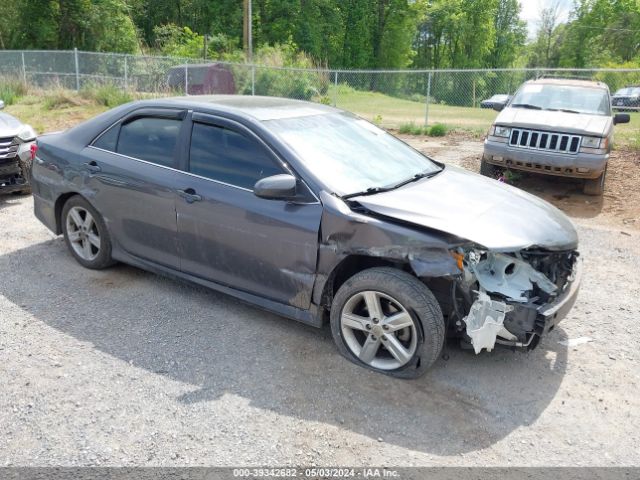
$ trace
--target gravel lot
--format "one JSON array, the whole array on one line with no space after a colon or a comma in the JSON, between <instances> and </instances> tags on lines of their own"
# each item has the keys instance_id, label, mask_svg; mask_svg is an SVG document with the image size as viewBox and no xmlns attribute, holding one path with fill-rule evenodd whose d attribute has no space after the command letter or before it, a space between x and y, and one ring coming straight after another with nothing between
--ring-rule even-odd
<instances>
[{"instance_id":1,"label":"gravel lot","mask_svg":"<svg viewBox=\"0 0 640 480\"><path fill-rule=\"evenodd\" d=\"M426 376L416 381L400 381L366 371L342 359L335 350L329 330L317 330L250 307L224 295L120 265L101 273L81 268L68 254L61 238L55 238L33 217L31 197L0 197L0 383L0 465L136 465L300 465L402 466L417 465L568 465L640 465L640 407L638 329L640 306L640 232L635 224L601 206L586 216L568 208L579 228L585 264L584 282L575 310L529 355L501 350L477 356L450 344L448 361L440 360ZM421 141L420 148L444 160L468 166L477 162L477 140L453 139L454 145ZM564 342L590 336L590 342L568 347ZM638 206L638 188L623 193Z\"/></svg>"}]
</instances>

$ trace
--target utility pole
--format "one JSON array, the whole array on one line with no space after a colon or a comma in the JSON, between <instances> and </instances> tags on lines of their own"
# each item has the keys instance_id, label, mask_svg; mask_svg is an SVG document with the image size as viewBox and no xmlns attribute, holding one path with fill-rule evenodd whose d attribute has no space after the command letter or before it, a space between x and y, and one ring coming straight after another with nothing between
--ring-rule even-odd
<instances>
[{"instance_id":1,"label":"utility pole","mask_svg":"<svg viewBox=\"0 0 640 480\"><path fill-rule=\"evenodd\" d=\"M252 0L244 0L244 10L243 33L243 37L244 49L247 60L250 64L253 60L252 49Z\"/></svg>"}]
</instances>

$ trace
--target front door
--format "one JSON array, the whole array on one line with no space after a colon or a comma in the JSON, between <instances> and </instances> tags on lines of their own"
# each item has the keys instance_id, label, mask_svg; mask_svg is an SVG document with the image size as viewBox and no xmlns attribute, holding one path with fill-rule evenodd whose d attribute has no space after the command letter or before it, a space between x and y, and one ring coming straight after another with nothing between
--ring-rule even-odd
<instances>
[{"instance_id":1,"label":"front door","mask_svg":"<svg viewBox=\"0 0 640 480\"><path fill-rule=\"evenodd\" d=\"M228 286L300 308L308 308L315 276L319 224L322 210L318 201L307 191L308 197L296 203L282 200L267 200L256 197L252 190L256 180L276 174L288 173L270 149L246 128L230 121L194 113L190 145L188 171L182 174L181 181L183 196L176 201L178 231L183 271ZM307 190L300 181L300 188Z\"/></svg>"}]
</instances>

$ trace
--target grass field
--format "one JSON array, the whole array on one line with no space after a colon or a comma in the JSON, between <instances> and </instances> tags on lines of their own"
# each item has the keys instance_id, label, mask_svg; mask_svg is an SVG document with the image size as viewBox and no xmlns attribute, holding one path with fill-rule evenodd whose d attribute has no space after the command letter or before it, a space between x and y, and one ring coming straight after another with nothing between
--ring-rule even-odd
<instances>
[{"instance_id":1,"label":"grass field","mask_svg":"<svg viewBox=\"0 0 640 480\"><path fill-rule=\"evenodd\" d=\"M393 97L377 92L365 92L339 88L335 98L337 107L353 112L386 128L396 128L405 123L425 124L426 104ZM494 110L450 106L437 104L430 104L429 109L429 124L442 123L454 129L464 129L474 132L480 132L485 133L497 114ZM328 98L333 98L331 91Z\"/></svg>"},{"instance_id":2,"label":"grass field","mask_svg":"<svg viewBox=\"0 0 640 480\"><path fill-rule=\"evenodd\" d=\"M94 91L77 93L64 90L48 91L31 91L15 100L14 104L7 106L5 110L25 122L30 124L40 133L49 132L68 128L117 104L130 100L133 96L103 89ZM337 96L332 89L327 96L330 100L336 99L338 107L355 113L386 128L397 129L406 124L424 125L426 104L392 97L381 93L357 91L347 87L338 87ZM432 104L429 109L429 125L440 123L447 126L448 131L468 132L479 137L485 134L498 112L487 109L460 107ZM616 145L640 150L640 113L631 113L632 123L616 127Z\"/></svg>"},{"instance_id":3,"label":"grass field","mask_svg":"<svg viewBox=\"0 0 640 480\"><path fill-rule=\"evenodd\" d=\"M52 108L48 108L46 102L46 97L35 95L29 95L20 99L12 105L6 107L5 111L16 117L25 123L29 124L39 133L44 133L61 130L71 127L108 109L108 107L90 102L79 102L75 105L71 104L60 105Z\"/></svg>"}]
</instances>

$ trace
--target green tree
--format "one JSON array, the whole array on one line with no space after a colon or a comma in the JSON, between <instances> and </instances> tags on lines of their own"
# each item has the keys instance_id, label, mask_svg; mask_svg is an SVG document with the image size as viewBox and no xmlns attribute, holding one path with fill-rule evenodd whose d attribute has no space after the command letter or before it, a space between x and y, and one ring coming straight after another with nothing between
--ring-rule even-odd
<instances>
[{"instance_id":1,"label":"green tree","mask_svg":"<svg viewBox=\"0 0 640 480\"><path fill-rule=\"evenodd\" d=\"M14 25L13 41L9 48L42 49L53 49L58 47L59 29L59 5L57 1L53 0L21 0L16 4L17 16L17 21Z\"/></svg>"},{"instance_id":2,"label":"green tree","mask_svg":"<svg viewBox=\"0 0 640 480\"><path fill-rule=\"evenodd\" d=\"M526 23L520 19L521 8L518 0L498 0L497 9L494 19L495 39L491 47L487 66L494 68L499 68L512 66L525 44L527 37L527 27Z\"/></svg>"}]
</instances>

